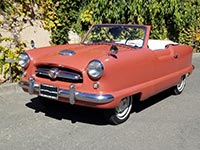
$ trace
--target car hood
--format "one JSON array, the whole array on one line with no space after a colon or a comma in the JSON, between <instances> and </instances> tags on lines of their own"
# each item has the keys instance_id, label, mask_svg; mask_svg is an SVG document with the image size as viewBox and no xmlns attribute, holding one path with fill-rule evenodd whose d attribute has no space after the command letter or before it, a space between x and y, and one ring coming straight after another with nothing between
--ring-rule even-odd
<instances>
[{"instance_id":1,"label":"car hood","mask_svg":"<svg viewBox=\"0 0 200 150\"><path fill-rule=\"evenodd\" d=\"M30 56L34 65L53 65L71 68L72 69L77 69L81 71L83 71L87 66L90 61L94 59L98 59L102 57L102 56L106 56L109 52L112 45L113 44L94 44L90 45L78 44L67 44L69 45L64 45L47 47L30 50L27 51L27 52ZM64 52L71 52L69 53L73 55L61 55L60 52L64 50L68 50Z\"/></svg>"}]
</instances>

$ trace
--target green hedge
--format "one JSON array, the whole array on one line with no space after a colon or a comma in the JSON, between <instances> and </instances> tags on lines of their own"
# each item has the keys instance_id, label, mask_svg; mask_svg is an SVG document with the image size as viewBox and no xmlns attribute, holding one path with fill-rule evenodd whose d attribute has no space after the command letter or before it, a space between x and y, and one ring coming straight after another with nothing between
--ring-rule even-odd
<instances>
[{"instance_id":1,"label":"green hedge","mask_svg":"<svg viewBox=\"0 0 200 150\"><path fill-rule=\"evenodd\" d=\"M79 26L83 26L82 31L84 31L85 27L95 23L120 23L143 24L147 24L152 26L151 38L160 39L170 39L177 42L182 43L189 44L194 47L194 52L200 52L199 41L197 36L200 32L200 0L139 0L91 0L87 6L83 8L79 17L79 23L78 21Z\"/></svg>"}]
</instances>

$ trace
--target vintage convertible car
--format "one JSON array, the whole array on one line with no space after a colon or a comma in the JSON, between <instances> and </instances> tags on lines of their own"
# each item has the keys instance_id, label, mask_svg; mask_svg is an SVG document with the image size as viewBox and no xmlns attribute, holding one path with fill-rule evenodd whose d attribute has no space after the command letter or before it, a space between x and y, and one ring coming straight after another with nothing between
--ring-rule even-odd
<instances>
[{"instance_id":1,"label":"vintage convertible car","mask_svg":"<svg viewBox=\"0 0 200 150\"><path fill-rule=\"evenodd\" d=\"M24 71L22 79L19 83L23 90L32 94L37 94L41 100L47 104L53 100L60 101L72 104L104 109L106 119L113 124L118 124L127 120L129 116L136 95L142 101L164 90L171 88L174 94L180 94L183 90L186 84L186 79L192 72L194 68L191 63L192 57L192 47L178 44L169 40L153 40L149 39L150 30L150 26L141 25L107 24L97 24L92 26L80 44L71 44L38 48L26 51L19 56L19 63L23 68Z\"/></svg>"}]
</instances>

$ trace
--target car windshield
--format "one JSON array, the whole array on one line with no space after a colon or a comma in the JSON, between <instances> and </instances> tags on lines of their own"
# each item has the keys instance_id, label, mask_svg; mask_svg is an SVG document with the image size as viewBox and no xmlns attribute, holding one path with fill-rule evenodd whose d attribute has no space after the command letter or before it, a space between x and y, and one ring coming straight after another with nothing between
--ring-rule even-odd
<instances>
[{"instance_id":1,"label":"car windshield","mask_svg":"<svg viewBox=\"0 0 200 150\"><path fill-rule=\"evenodd\" d=\"M146 31L144 26L125 25L118 25L114 24L116 25L95 25L91 28L86 36L83 41L84 44L104 43L114 43L119 44L126 45L137 48L143 47L144 42L145 34Z\"/></svg>"}]
</instances>

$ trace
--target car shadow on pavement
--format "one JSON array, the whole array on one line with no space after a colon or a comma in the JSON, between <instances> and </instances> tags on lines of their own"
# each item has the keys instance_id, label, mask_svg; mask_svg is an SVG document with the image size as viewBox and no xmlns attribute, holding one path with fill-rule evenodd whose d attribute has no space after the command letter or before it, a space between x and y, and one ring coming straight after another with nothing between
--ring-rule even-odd
<instances>
[{"instance_id":1,"label":"car shadow on pavement","mask_svg":"<svg viewBox=\"0 0 200 150\"><path fill-rule=\"evenodd\" d=\"M57 102L53 103L53 105L48 107L43 105L38 97L36 97L31 99L31 101L26 104L27 107L32 109L35 110L35 113L43 112L46 116L59 120L67 119L65 120L71 120L71 123L81 122L84 123L99 125L108 125L108 124L104 117L104 113L103 110L73 105L67 104L68 103ZM170 90L167 90L154 96L144 101L138 101L136 96L133 105L132 113L138 113L151 106L163 100L172 95Z\"/></svg>"},{"instance_id":2,"label":"car shadow on pavement","mask_svg":"<svg viewBox=\"0 0 200 150\"><path fill-rule=\"evenodd\" d=\"M90 124L101 125L108 125L108 124L104 118L103 110L79 106L67 104L68 103L58 102L55 101L51 107L51 105L47 107L42 104L40 99L37 97L33 98L32 98L30 102L26 104L27 107L32 109L36 111L34 112L37 113L41 112L45 114L45 116L46 116L59 120L67 119L65 120L71 120L71 123L81 122Z\"/></svg>"}]
</instances>

